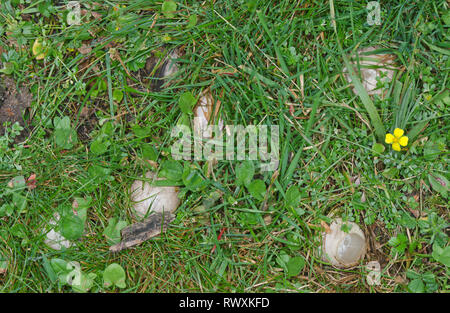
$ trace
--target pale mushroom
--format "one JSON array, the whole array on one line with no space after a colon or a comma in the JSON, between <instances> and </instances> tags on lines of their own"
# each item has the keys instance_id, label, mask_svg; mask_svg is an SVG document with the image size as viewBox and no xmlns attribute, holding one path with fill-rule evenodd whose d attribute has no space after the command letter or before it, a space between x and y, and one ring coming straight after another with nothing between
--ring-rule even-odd
<instances>
[{"instance_id":1,"label":"pale mushroom","mask_svg":"<svg viewBox=\"0 0 450 313\"><path fill-rule=\"evenodd\" d=\"M341 268L355 266L364 255L366 250L366 243L364 234L358 225L352 222L344 222L338 217L323 234L322 253L323 261L330 262L333 266ZM351 227L349 231L345 232L341 229L344 224L348 227Z\"/></svg>"},{"instance_id":2,"label":"pale mushroom","mask_svg":"<svg viewBox=\"0 0 450 313\"><path fill-rule=\"evenodd\" d=\"M207 130L208 125L216 125L219 127L219 130L222 130L224 126L224 122L221 118L217 118L220 107L220 101L215 102L213 96L208 92L204 92L201 96L193 110L194 114L194 130L196 133L196 135L202 135L202 137L208 139L212 137L212 133ZM215 122L217 119L217 124Z\"/></svg>"},{"instance_id":3,"label":"pale mushroom","mask_svg":"<svg viewBox=\"0 0 450 313\"><path fill-rule=\"evenodd\" d=\"M167 59L163 69L162 70L161 77L164 78L172 75L178 71L179 69L178 62L177 64L176 59L180 57L179 52L178 54L177 50L172 50L167 57Z\"/></svg>"},{"instance_id":4,"label":"pale mushroom","mask_svg":"<svg viewBox=\"0 0 450 313\"><path fill-rule=\"evenodd\" d=\"M157 53L151 55L146 61L145 70L148 75L153 72L153 79L151 85L152 91L160 91L162 86L165 84L167 85L172 76L179 71L179 65L177 59L181 56L179 51L176 49L168 53L162 48L157 49ZM163 59L161 59L161 55L165 55Z\"/></svg>"},{"instance_id":5,"label":"pale mushroom","mask_svg":"<svg viewBox=\"0 0 450 313\"><path fill-rule=\"evenodd\" d=\"M377 79L381 82L389 83L393 78L396 68L394 62L395 56L391 54L371 53L380 47L368 47L358 51L359 66L360 74L358 70L358 63L356 58L352 58L351 63L356 74L359 75L362 84L370 96L371 95L382 95L386 93L386 90L382 88L377 88ZM348 82L352 83L352 79L346 67L343 68L344 75ZM352 90L356 93L355 89Z\"/></svg>"},{"instance_id":6,"label":"pale mushroom","mask_svg":"<svg viewBox=\"0 0 450 313\"><path fill-rule=\"evenodd\" d=\"M58 213L54 213L54 218L49 221L49 225L51 226L51 230L47 232L46 237L45 244L51 248L57 250L61 250L63 246L67 249L73 245L73 243L68 240L55 230L56 225L57 225L60 218L60 216Z\"/></svg>"},{"instance_id":7,"label":"pale mushroom","mask_svg":"<svg viewBox=\"0 0 450 313\"><path fill-rule=\"evenodd\" d=\"M174 212L180 204L180 199L178 198L179 188L172 186L165 186L161 187L157 186L152 186L150 182L139 180L135 180L130 188L130 193L133 211L134 211L138 218L143 218L147 216L152 212L156 212L160 213L165 212ZM157 177L155 173L151 172L147 172L145 177L153 182L162 179Z\"/></svg>"}]
</instances>

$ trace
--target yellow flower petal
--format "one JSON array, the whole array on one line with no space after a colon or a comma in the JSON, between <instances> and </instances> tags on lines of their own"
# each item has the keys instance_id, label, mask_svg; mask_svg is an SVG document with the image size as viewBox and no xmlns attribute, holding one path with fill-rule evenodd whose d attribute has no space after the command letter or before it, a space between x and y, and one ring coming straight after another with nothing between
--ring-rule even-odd
<instances>
[{"instance_id":1,"label":"yellow flower petal","mask_svg":"<svg viewBox=\"0 0 450 313\"><path fill-rule=\"evenodd\" d=\"M392 144L392 146L393 150L397 151L401 151L401 149L399 143L396 143Z\"/></svg>"},{"instance_id":2,"label":"yellow flower petal","mask_svg":"<svg viewBox=\"0 0 450 313\"><path fill-rule=\"evenodd\" d=\"M386 133L385 142L385 143L390 144L392 144L394 139L394 136L392 134L388 133L387 135Z\"/></svg>"},{"instance_id":3,"label":"yellow flower petal","mask_svg":"<svg viewBox=\"0 0 450 313\"><path fill-rule=\"evenodd\" d=\"M400 138L399 141L398 141L401 146L407 146L408 142L408 137L406 136L404 136Z\"/></svg>"},{"instance_id":4,"label":"yellow flower petal","mask_svg":"<svg viewBox=\"0 0 450 313\"><path fill-rule=\"evenodd\" d=\"M396 128L394 131L394 136L397 138L399 138L403 136L404 132L405 131L399 128Z\"/></svg>"}]
</instances>

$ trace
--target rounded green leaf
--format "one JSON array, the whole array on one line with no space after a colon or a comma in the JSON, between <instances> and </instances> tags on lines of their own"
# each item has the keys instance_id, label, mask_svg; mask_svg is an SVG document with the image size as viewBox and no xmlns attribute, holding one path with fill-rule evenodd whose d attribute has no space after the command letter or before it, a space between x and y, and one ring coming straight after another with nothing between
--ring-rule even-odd
<instances>
[{"instance_id":1,"label":"rounded green leaf","mask_svg":"<svg viewBox=\"0 0 450 313\"><path fill-rule=\"evenodd\" d=\"M379 143L375 143L372 147L372 150L375 155L381 154L382 153L385 151L385 147L384 145Z\"/></svg>"},{"instance_id":2,"label":"rounded green leaf","mask_svg":"<svg viewBox=\"0 0 450 313\"><path fill-rule=\"evenodd\" d=\"M69 240L75 240L79 238L83 235L84 228L84 224L82 220L77 216L73 215L66 215L61 219L60 224L60 228L62 236Z\"/></svg>"},{"instance_id":3,"label":"rounded green leaf","mask_svg":"<svg viewBox=\"0 0 450 313\"><path fill-rule=\"evenodd\" d=\"M103 273L104 285L106 287L114 286L114 285L120 288L125 288L126 286L125 279L126 277L124 269L118 264L117 263L113 263L106 268Z\"/></svg>"},{"instance_id":4,"label":"rounded green leaf","mask_svg":"<svg viewBox=\"0 0 450 313\"><path fill-rule=\"evenodd\" d=\"M424 287L425 287L423 282L421 278L418 278L413 280L408 284L408 288L411 292L416 293L423 293L424 291Z\"/></svg>"},{"instance_id":5,"label":"rounded green leaf","mask_svg":"<svg viewBox=\"0 0 450 313\"><path fill-rule=\"evenodd\" d=\"M197 170L193 169L189 166L186 165L183 172L182 177L183 182L188 189L192 191L197 191L205 187L206 186L206 182Z\"/></svg>"},{"instance_id":6,"label":"rounded green leaf","mask_svg":"<svg viewBox=\"0 0 450 313\"><path fill-rule=\"evenodd\" d=\"M122 101L123 97L123 92L121 90L115 89L113 92L113 97L114 101L121 103L120 102Z\"/></svg>"},{"instance_id":7,"label":"rounded green leaf","mask_svg":"<svg viewBox=\"0 0 450 313\"><path fill-rule=\"evenodd\" d=\"M287 273L288 277L290 277L297 276L305 266L305 260L303 257L299 256L291 258L290 258L287 264Z\"/></svg>"},{"instance_id":8,"label":"rounded green leaf","mask_svg":"<svg viewBox=\"0 0 450 313\"><path fill-rule=\"evenodd\" d=\"M244 161L243 163L239 165L236 169L236 184L239 186L249 186L253 178L255 171L255 169L252 161Z\"/></svg>"},{"instance_id":9,"label":"rounded green leaf","mask_svg":"<svg viewBox=\"0 0 450 313\"><path fill-rule=\"evenodd\" d=\"M116 244L120 242L121 240L121 230L127 226L129 224L125 221L121 220L117 220L117 218L111 218L108 225L105 229L103 233L107 239L108 244Z\"/></svg>"},{"instance_id":10,"label":"rounded green leaf","mask_svg":"<svg viewBox=\"0 0 450 313\"><path fill-rule=\"evenodd\" d=\"M266 186L264 182L262 180L258 179L253 181L252 181L249 186L248 189L251 195L256 199L261 201L262 199L263 201L266 191Z\"/></svg>"},{"instance_id":11,"label":"rounded green leaf","mask_svg":"<svg viewBox=\"0 0 450 313\"><path fill-rule=\"evenodd\" d=\"M162 12L166 17L167 18L171 18L175 17L175 14L172 12L175 12L177 8L177 5L175 1L171 1L171 0L169 1L164 1L162 5Z\"/></svg>"},{"instance_id":12,"label":"rounded green leaf","mask_svg":"<svg viewBox=\"0 0 450 313\"><path fill-rule=\"evenodd\" d=\"M298 187L293 185L287 190L286 195L286 204L291 207L296 207L299 205L301 198L301 194Z\"/></svg>"},{"instance_id":13,"label":"rounded green leaf","mask_svg":"<svg viewBox=\"0 0 450 313\"><path fill-rule=\"evenodd\" d=\"M193 108L197 101L195 97L193 96L191 92L185 92L180 96L179 101L180 110L184 113L186 114L191 113Z\"/></svg>"},{"instance_id":14,"label":"rounded green leaf","mask_svg":"<svg viewBox=\"0 0 450 313\"><path fill-rule=\"evenodd\" d=\"M197 16L198 15L194 14L190 16L189 15L188 21L187 28L191 28L195 26L197 24L198 20Z\"/></svg>"},{"instance_id":15,"label":"rounded green leaf","mask_svg":"<svg viewBox=\"0 0 450 313\"><path fill-rule=\"evenodd\" d=\"M179 181L183 173L183 167L180 162L179 162L175 160L167 160L163 162L159 175L173 181Z\"/></svg>"}]
</instances>

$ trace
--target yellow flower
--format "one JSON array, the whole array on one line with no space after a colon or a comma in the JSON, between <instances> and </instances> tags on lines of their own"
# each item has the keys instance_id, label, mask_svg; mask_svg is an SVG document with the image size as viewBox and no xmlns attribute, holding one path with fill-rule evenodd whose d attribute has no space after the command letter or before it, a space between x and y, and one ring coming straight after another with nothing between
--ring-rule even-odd
<instances>
[{"instance_id":1,"label":"yellow flower","mask_svg":"<svg viewBox=\"0 0 450 313\"><path fill-rule=\"evenodd\" d=\"M399 128L395 128L393 136L391 133L386 134L385 141L388 144L392 144L392 148L396 151L400 151L401 150L401 146L407 146L408 142L408 138L407 136L403 136L405 131Z\"/></svg>"}]
</instances>

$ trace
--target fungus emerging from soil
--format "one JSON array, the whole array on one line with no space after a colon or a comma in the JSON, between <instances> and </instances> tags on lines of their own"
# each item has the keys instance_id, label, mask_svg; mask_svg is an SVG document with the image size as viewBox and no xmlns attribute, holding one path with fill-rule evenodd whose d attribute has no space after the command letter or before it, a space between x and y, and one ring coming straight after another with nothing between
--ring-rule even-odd
<instances>
[{"instance_id":1,"label":"fungus emerging from soil","mask_svg":"<svg viewBox=\"0 0 450 313\"><path fill-rule=\"evenodd\" d=\"M333 266L341 268L355 266L364 255L366 250L366 245L364 233L362 231L356 223L348 222L344 224L352 228L347 232L345 232L341 229L344 223L339 217L332 223L328 232L323 233L322 256L324 261L330 262Z\"/></svg>"},{"instance_id":2,"label":"fungus emerging from soil","mask_svg":"<svg viewBox=\"0 0 450 313\"><path fill-rule=\"evenodd\" d=\"M396 69L394 63L395 56L391 54L379 54L375 52L380 47L368 47L358 51L360 74L358 70L358 63L355 57L351 61L354 70L357 75L360 75L362 85L363 85L369 95L384 95L387 89L383 88L377 88L377 80L383 83L389 83L393 77ZM344 75L348 82L352 83L352 79L348 72L347 68L343 68ZM352 90L356 93L355 89Z\"/></svg>"},{"instance_id":3,"label":"fungus emerging from soil","mask_svg":"<svg viewBox=\"0 0 450 313\"><path fill-rule=\"evenodd\" d=\"M218 125L219 130L223 130L224 124L223 120L219 117L216 124L214 122L217 118L220 107L220 101L215 102L213 96L208 92L204 92L201 96L198 102L193 111L194 113L194 129L197 133L198 137L201 134L203 138L211 139L212 133L208 131L207 126L209 125Z\"/></svg>"},{"instance_id":4,"label":"fungus emerging from soil","mask_svg":"<svg viewBox=\"0 0 450 313\"><path fill-rule=\"evenodd\" d=\"M178 197L179 192L178 187L170 186L158 187L160 186L151 186L150 182L139 180L135 180L130 189L131 200L133 209L139 219L147 216L152 212L156 212L160 213L167 212L174 212L180 204L180 200ZM157 177L155 173L151 172L146 172L146 178L153 182L162 179Z\"/></svg>"},{"instance_id":5,"label":"fungus emerging from soil","mask_svg":"<svg viewBox=\"0 0 450 313\"><path fill-rule=\"evenodd\" d=\"M151 89L154 91L160 91L164 84L167 86L169 80L179 71L180 67L177 60L181 56L178 50L172 50L162 61L159 55L153 55L147 59L145 67L145 75L149 75L154 71L153 78L151 85ZM163 50L159 50L159 54L164 54ZM160 61L162 65L158 65ZM155 67L158 66L158 68Z\"/></svg>"}]
</instances>

